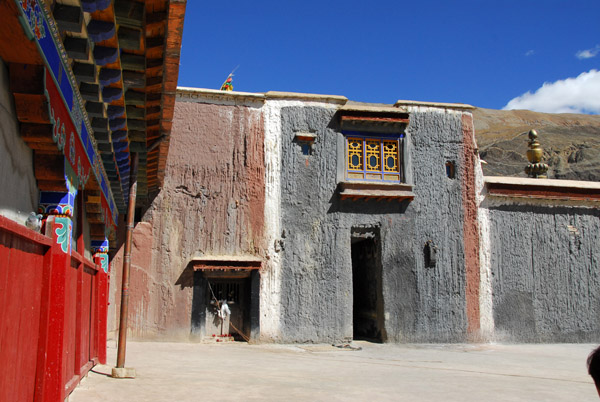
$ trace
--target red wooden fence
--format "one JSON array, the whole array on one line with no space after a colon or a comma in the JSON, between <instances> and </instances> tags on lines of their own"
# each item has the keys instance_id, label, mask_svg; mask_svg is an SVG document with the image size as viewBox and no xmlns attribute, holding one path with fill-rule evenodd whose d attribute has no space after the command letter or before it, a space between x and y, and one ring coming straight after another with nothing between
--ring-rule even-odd
<instances>
[{"instance_id":1,"label":"red wooden fence","mask_svg":"<svg viewBox=\"0 0 600 402\"><path fill-rule=\"evenodd\" d=\"M39 234L0 215L0 401L62 401L75 387L83 376L97 363L106 363L106 319L108 288L107 274L95 264L73 250L70 255L61 251L60 246L52 238ZM53 217L49 217L47 225L53 225Z\"/></svg>"}]
</instances>

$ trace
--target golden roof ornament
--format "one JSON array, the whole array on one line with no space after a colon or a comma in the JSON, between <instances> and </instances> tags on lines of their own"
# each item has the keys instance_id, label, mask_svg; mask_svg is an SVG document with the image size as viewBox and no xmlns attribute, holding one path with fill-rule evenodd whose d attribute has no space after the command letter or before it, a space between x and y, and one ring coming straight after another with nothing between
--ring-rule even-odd
<instances>
[{"instance_id":1,"label":"golden roof ornament","mask_svg":"<svg viewBox=\"0 0 600 402\"><path fill-rule=\"evenodd\" d=\"M537 139L538 135L536 131L532 129L528 132L529 140L528 145L529 149L528 149L526 154L528 159L530 163L525 167L525 171L529 177L536 178L547 178L546 174L549 167L547 164L541 162L543 154L543 149Z\"/></svg>"}]
</instances>

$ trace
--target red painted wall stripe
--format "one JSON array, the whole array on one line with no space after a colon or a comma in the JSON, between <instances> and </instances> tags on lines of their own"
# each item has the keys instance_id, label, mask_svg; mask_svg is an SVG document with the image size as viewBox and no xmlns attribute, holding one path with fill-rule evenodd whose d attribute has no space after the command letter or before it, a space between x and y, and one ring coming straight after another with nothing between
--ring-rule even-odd
<instances>
[{"instance_id":1,"label":"red painted wall stripe","mask_svg":"<svg viewBox=\"0 0 600 402\"><path fill-rule=\"evenodd\" d=\"M479 243L478 215L475 170L478 159L474 136L472 115L465 112L462 116L463 151L462 166L463 174L462 189L463 213L463 237L465 254L466 290L467 330L468 334L475 334L480 328L480 315L479 296L480 276Z\"/></svg>"}]
</instances>

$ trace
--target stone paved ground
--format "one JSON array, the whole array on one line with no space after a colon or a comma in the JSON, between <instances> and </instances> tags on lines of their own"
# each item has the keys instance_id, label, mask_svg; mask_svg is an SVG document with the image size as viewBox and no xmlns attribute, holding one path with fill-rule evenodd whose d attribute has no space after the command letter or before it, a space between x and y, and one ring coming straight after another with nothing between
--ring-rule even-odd
<instances>
[{"instance_id":1,"label":"stone paved ground","mask_svg":"<svg viewBox=\"0 0 600 402\"><path fill-rule=\"evenodd\" d=\"M589 344L523 345L473 344L433 345L393 345L356 342L352 344L363 349L358 351L344 350L327 345L251 345L240 343L216 344L142 342L128 342L126 366L136 368L136 379L114 379L104 375L111 372L111 366L98 365L69 397L69 402L126 401L369 401L597 401L598 397L591 379L586 373L585 359L594 346ZM116 348L112 342L108 348L109 363L116 362Z\"/></svg>"}]
</instances>

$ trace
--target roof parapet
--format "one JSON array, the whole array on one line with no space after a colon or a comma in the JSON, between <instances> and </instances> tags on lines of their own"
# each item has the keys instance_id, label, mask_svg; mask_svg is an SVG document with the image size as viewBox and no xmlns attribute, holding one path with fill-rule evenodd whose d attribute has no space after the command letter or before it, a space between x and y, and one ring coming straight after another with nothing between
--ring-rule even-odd
<instances>
[{"instance_id":1,"label":"roof parapet","mask_svg":"<svg viewBox=\"0 0 600 402\"><path fill-rule=\"evenodd\" d=\"M258 102L264 103L265 99L265 95L261 93L256 93L233 91L225 91L212 89L185 87L177 87L177 96L181 98L199 99L201 98L225 101Z\"/></svg>"},{"instance_id":2,"label":"roof parapet","mask_svg":"<svg viewBox=\"0 0 600 402\"><path fill-rule=\"evenodd\" d=\"M450 109L461 110L472 110L476 108L476 107L467 104L455 103L430 102L404 100L398 100L394 105L394 107L401 108L399 107L412 106L429 107Z\"/></svg>"},{"instance_id":3,"label":"roof parapet","mask_svg":"<svg viewBox=\"0 0 600 402\"><path fill-rule=\"evenodd\" d=\"M406 114L405 110L400 109L394 105L387 105L383 104L379 105L363 104L358 103L360 102L350 102L338 109L343 112L347 111L350 112L376 113L385 113L402 114Z\"/></svg>"},{"instance_id":4,"label":"roof parapet","mask_svg":"<svg viewBox=\"0 0 600 402\"><path fill-rule=\"evenodd\" d=\"M486 176L484 179L487 195L492 197L511 198L516 198L534 200L569 201L587 202L600 203L600 183L593 182L566 180L550 179L511 177L502 177Z\"/></svg>"},{"instance_id":5,"label":"roof parapet","mask_svg":"<svg viewBox=\"0 0 600 402\"><path fill-rule=\"evenodd\" d=\"M264 94L267 99L280 99L295 100L299 100L330 103L344 105L349 100L346 97L337 95L325 95L319 94L299 93L289 92L269 91Z\"/></svg>"}]
</instances>

